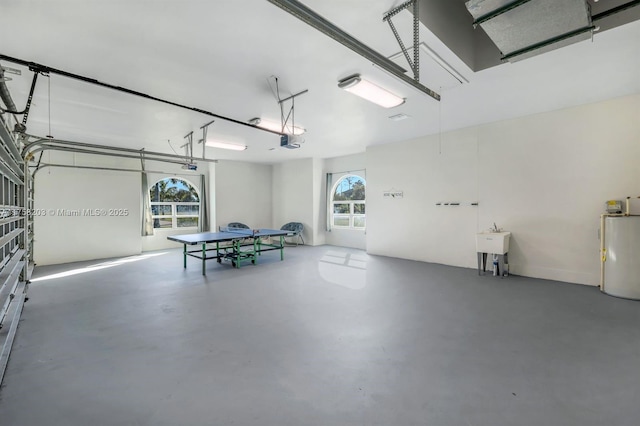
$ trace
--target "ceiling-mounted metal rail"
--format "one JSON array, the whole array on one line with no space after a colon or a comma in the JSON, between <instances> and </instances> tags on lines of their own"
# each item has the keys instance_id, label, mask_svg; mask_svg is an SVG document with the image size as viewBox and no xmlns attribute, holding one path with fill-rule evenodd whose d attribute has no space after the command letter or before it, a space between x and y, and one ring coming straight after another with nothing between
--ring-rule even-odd
<instances>
[{"instance_id":1,"label":"ceiling-mounted metal rail","mask_svg":"<svg viewBox=\"0 0 640 426\"><path fill-rule=\"evenodd\" d=\"M136 170L137 169L115 168L110 167L90 166L84 166L63 164L47 163L42 163L37 166L32 167L36 167L32 175L34 178L38 171L48 167L59 168L72 168L93 170L110 171L134 172L137 173L152 173L170 175L174 175L193 176L204 175L201 173L178 173L174 171L170 172L164 171L159 171L142 169Z\"/></svg>"},{"instance_id":2,"label":"ceiling-mounted metal rail","mask_svg":"<svg viewBox=\"0 0 640 426\"><path fill-rule=\"evenodd\" d=\"M589 27L581 28L563 35L546 40L516 51L502 57L503 60L507 60L544 47L587 32L593 32L595 29L594 25Z\"/></svg>"},{"instance_id":3,"label":"ceiling-mounted metal rail","mask_svg":"<svg viewBox=\"0 0 640 426\"><path fill-rule=\"evenodd\" d=\"M283 99L279 99L277 103L281 104L289 100L293 99L298 96L299 96L308 92L308 88L297 93L287 97Z\"/></svg>"},{"instance_id":4,"label":"ceiling-mounted metal rail","mask_svg":"<svg viewBox=\"0 0 640 426\"><path fill-rule=\"evenodd\" d=\"M503 14L524 4L531 0L517 0L508 4L486 14L482 16L475 20L474 20L473 24L474 28L479 25L496 17Z\"/></svg>"},{"instance_id":5,"label":"ceiling-mounted metal rail","mask_svg":"<svg viewBox=\"0 0 640 426\"><path fill-rule=\"evenodd\" d=\"M383 21L388 23L402 51L414 74L414 80L419 81L419 50L417 47L419 43L419 9L418 11L419 0L409 0L404 3L392 9L383 15ZM412 61L402 40L393 23L391 18L409 7L413 7L413 61Z\"/></svg>"},{"instance_id":6,"label":"ceiling-mounted metal rail","mask_svg":"<svg viewBox=\"0 0 640 426\"><path fill-rule=\"evenodd\" d=\"M137 150L128 148L114 147L64 140L43 138L39 138L25 144L22 153L26 165L31 168L35 167L36 172L42 168L40 161L34 166L28 164L35 154L50 150L91 155L98 155L116 158L128 158L141 160L142 164L146 161L150 161L181 165L182 166L193 164L191 158L178 155L143 150ZM145 172L144 166L139 170L112 168L105 168L73 165L68 167L85 168L108 169L116 171L132 171ZM209 162L217 162L217 160L202 158L198 161ZM189 168L189 170L195 171L195 168ZM49 166L55 166L50 163Z\"/></svg>"},{"instance_id":7,"label":"ceiling-mounted metal rail","mask_svg":"<svg viewBox=\"0 0 640 426\"><path fill-rule=\"evenodd\" d=\"M199 108L189 106L154 96L127 88L107 83L88 77L53 68L48 66L1 54L0 59L28 67L35 72L50 73L61 75L65 77L81 81L136 96L155 101L214 117L240 125L279 135L282 135L282 133L258 127L250 124L246 122L227 117Z\"/></svg>"},{"instance_id":8,"label":"ceiling-mounted metal rail","mask_svg":"<svg viewBox=\"0 0 640 426\"><path fill-rule=\"evenodd\" d=\"M387 19L387 23L388 23L400 47L403 54L414 74L414 79L419 81L419 69L416 68L416 66L419 62L414 60L412 61L408 53L408 51L404 44L391 19ZM416 52L419 50L415 50Z\"/></svg>"},{"instance_id":9,"label":"ceiling-mounted metal rail","mask_svg":"<svg viewBox=\"0 0 640 426\"><path fill-rule=\"evenodd\" d=\"M215 122L215 120L211 120L211 121L207 123L200 127L203 133L203 137L198 142L198 143L202 143L202 159L205 159L205 153L206 143L207 139L208 127Z\"/></svg>"},{"instance_id":10,"label":"ceiling-mounted metal rail","mask_svg":"<svg viewBox=\"0 0 640 426\"><path fill-rule=\"evenodd\" d=\"M385 21L396 15L402 11L406 9L413 4L415 0L409 0L393 8L384 14L383 21Z\"/></svg>"},{"instance_id":11,"label":"ceiling-mounted metal rail","mask_svg":"<svg viewBox=\"0 0 640 426\"><path fill-rule=\"evenodd\" d=\"M276 91L276 96L278 100L278 104L280 109L281 121L281 130L285 132L290 117L291 119L291 133L295 135L295 99L299 96L308 93L308 89L306 89L282 99L280 98L279 81L278 77L274 76L273 77L275 81ZM290 100L291 102L291 106L288 112L285 117L284 103Z\"/></svg>"},{"instance_id":12,"label":"ceiling-mounted metal rail","mask_svg":"<svg viewBox=\"0 0 640 426\"><path fill-rule=\"evenodd\" d=\"M138 150L130 148L116 147L72 141L58 139L38 138L36 140L26 143L22 151L22 157L26 158L29 154L34 152L33 148L47 144L50 146L54 144L73 147L107 151L103 153L109 154L109 151L121 152L135 154L139 159L141 154L145 160L156 161L162 161L165 159L175 160L179 164L184 164L190 161L190 157L144 150ZM218 160L202 158L196 158L199 161L216 163Z\"/></svg>"},{"instance_id":13,"label":"ceiling-mounted metal rail","mask_svg":"<svg viewBox=\"0 0 640 426\"><path fill-rule=\"evenodd\" d=\"M93 155L98 155L121 158L141 159L141 154L137 155L130 154L112 153L96 150L73 147L59 146L59 145L43 143L30 151L31 154L35 154L42 151L50 150L75 153ZM184 161L166 159L162 158L152 158L142 154L142 160L149 161L156 161L181 165L185 165Z\"/></svg>"},{"instance_id":14,"label":"ceiling-mounted metal rail","mask_svg":"<svg viewBox=\"0 0 640 426\"><path fill-rule=\"evenodd\" d=\"M193 130L186 135L185 134L184 138L187 142L181 146L181 148L185 148L185 156L190 159L189 160L189 161L193 161Z\"/></svg>"},{"instance_id":15,"label":"ceiling-mounted metal rail","mask_svg":"<svg viewBox=\"0 0 640 426\"><path fill-rule=\"evenodd\" d=\"M13 102L13 101L4 81L3 71L3 67L0 66L0 96L8 109L5 109L0 106L0 112L7 113L14 115L23 115L22 124L17 122L13 129L17 132L24 132L26 129L26 125L36 85L39 72L34 72L28 97L25 108L19 112Z\"/></svg>"},{"instance_id":16,"label":"ceiling-mounted metal rail","mask_svg":"<svg viewBox=\"0 0 640 426\"><path fill-rule=\"evenodd\" d=\"M592 21L594 22L600 20L617 13L621 12L630 8L635 7L640 5L640 0L633 0L607 10L592 16Z\"/></svg>"},{"instance_id":17,"label":"ceiling-mounted metal rail","mask_svg":"<svg viewBox=\"0 0 640 426\"><path fill-rule=\"evenodd\" d=\"M376 51L367 46L300 2L295 0L267 0L270 2L347 47L404 82L439 101L441 96L434 91L423 85L405 74L406 70Z\"/></svg>"}]
</instances>

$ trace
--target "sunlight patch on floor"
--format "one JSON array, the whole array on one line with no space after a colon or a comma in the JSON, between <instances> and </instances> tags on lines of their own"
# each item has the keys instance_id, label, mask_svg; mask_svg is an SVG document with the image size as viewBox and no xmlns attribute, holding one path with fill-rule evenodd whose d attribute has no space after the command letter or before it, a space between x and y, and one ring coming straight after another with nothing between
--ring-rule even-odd
<instances>
[{"instance_id":1,"label":"sunlight patch on floor","mask_svg":"<svg viewBox=\"0 0 640 426\"><path fill-rule=\"evenodd\" d=\"M163 252L161 253L152 253L127 257L80 268L73 269L66 271L31 279L31 283L42 281L67 277L71 276L95 271L142 260L166 254L169 252Z\"/></svg>"},{"instance_id":2,"label":"sunlight patch on floor","mask_svg":"<svg viewBox=\"0 0 640 426\"><path fill-rule=\"evenodd\" d=\"M320 275L324 280L352 290L360 290L366 287L366 255L354 254L328 250L318 262L318 266Z\"/></svg>"}]
</instances>

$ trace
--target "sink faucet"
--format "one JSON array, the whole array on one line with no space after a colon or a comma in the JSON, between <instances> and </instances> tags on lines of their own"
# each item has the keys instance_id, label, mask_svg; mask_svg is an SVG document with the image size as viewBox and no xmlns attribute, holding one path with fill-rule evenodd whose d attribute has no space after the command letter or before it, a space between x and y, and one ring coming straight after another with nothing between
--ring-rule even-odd
<instances>
[{"instance_id":1,"label":"sink faucet","mask_svg":"<svg viewBox=\"0 0 640 426\"><path fill-rule=\"evenodd\" d=\"M493 224L493 229L491 229L495 232L499 232L499 230L495 222Z\"/></svg>"}]
</instances>

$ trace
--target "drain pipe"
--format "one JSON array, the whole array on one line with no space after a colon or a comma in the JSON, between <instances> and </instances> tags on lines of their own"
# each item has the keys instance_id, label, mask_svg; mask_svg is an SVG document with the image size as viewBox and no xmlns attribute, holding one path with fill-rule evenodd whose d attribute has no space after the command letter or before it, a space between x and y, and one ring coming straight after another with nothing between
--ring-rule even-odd
<instances>
[{"instance_id":1,"label":"drain pipe","mask_svg":"<svg viewBox=\"0 0 640 426\"><path fill-rule=\"evenodd\" d=\"M625 216L630 216L630 198L632 198L628 196L625 201Z\"/></svg>"}]
</instances>

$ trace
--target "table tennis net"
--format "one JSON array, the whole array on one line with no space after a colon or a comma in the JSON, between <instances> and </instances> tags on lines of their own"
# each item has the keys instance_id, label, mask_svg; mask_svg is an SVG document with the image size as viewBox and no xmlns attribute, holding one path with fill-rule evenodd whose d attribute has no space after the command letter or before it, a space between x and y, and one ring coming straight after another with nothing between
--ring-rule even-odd
<instances>
[{"instance_id":1,"label":"table tennis net","mask_svg":"<svg viewBox=\"0 0 640 426\"><path fill-rule=\"evenodd\" d=\"M225 226L220 226L219 229L220 232L224 232L236 234L239 234L239 236L250 237L252 237L256 235L259 231L250 229L233 227Z\"/></svg>"}]
</instances>

